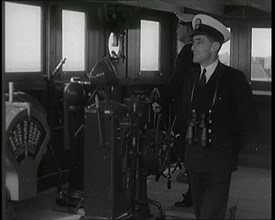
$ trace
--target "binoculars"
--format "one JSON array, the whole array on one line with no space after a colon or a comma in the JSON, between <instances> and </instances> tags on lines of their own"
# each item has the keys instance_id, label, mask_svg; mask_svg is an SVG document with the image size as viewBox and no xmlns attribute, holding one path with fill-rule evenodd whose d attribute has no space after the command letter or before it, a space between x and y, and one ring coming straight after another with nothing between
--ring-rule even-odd
<instances>
[{"instance_id":1,"label":"binoculars","mask_svg":"<svg viewBox=\"0 0 275 220\"><path fill-rule=\"evenodd\" d=\"M190 121L189 121L186 134L186 139L188 144L192 144L197 142L201 142L200 143L202 147L207 147L207 145L211 143L211 134L212 130L210 127L211 123L212 125L211 114L212 113L211 108L208 112L207 116L206 113L202 112L201 113L197 113L195 109L192 109Z\"/></svg>"}]
</instances>

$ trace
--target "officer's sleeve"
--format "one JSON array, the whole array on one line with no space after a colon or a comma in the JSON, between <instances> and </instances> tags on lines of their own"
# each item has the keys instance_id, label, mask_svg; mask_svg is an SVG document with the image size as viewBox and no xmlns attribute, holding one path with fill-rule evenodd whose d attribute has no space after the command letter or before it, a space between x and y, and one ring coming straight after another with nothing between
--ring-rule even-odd
<instances>
[{"instance_id":1,"label":"officer's sleeve","mask_svg":"<svg viewBox=\"0 0 275 220\"><path fill-rule=\"evenodd\" d=\"M247 145L252 135L255 132L258 121L258 118L255 106L253 99L252 90L243 73L240 72L240 73L234 83L236 87L235 88L234 93L235 91L236 108L236 112L235 123L237 134L237 145L235 150L238 152L246 145Z\"/></svg>"}]
</instances>

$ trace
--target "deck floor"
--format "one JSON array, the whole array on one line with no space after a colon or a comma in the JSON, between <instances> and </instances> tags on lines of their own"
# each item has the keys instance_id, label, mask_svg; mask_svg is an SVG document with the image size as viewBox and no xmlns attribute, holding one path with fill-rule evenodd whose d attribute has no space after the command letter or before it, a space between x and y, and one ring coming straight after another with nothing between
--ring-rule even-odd
<instances>
[{"instance_id":1,"label":"deck floor","mask_svg":"<svg viewBox=\"0 0 275 220\"><path fill-rule=\"evenodd\" d=\"M272 170L246 167L240 167L237 171L232 174L232 177L228 205L226 215L226 219L230 219L230 209L236 205L237 209L235 215L235 219L271 219L271 171ZM182 193L187 191L189 185L175 181L177 175L173 175L171 189L167 190L167 179L160 179L160 183L154 181L154 178L148 178L148 198L159 200L161 202L162 206L165 211L167 216L184 219L195 219L193 207L187 208L174 207L173 203L182 199Z\"/></svg>"},{"instance_id":2,"label":"deck floor","mask_svg":"<svg viewBox=\"0 0 275 220\"><path fill-rule=\"evenodd\" d=\"M239 170L233 173L230 190L226 219L230 219L230 210L235 204L237 208L235 215L235 219L271 219L271 169L265 169L245 167L239 167ZM57 211L53 208L57 194L56 188L52 188L45 192L41 193L33 199L17 202L13 202L9 204L7 220L79 220L84 210L79 210L79 214L73 214ZM182 193L187 191L188 185L186 184L177 182L176 177L180 170L176 170L172 178L171 190L167 188L167 178L161 177L157 183L153 175L147 178L147 189L148 198L150 199L159 201L165 214L165 219L195 219L193 208L180 208L173 206L174 202L178 201L182 199ZM156 219L158 215L158 211L154 206L150 206Z\"/></svg>"}]
</instances>

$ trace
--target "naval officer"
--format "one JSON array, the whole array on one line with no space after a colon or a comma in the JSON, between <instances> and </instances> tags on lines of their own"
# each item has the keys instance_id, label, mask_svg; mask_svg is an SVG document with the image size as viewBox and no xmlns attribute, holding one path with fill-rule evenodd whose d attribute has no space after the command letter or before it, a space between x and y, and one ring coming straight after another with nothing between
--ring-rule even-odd
<instances>
[{"instance_id":1,"label":"naval officer","mask_svg":"<svg viewBox=\"0 0 275 220\"><path fill-rule=\"evenodd\" d=\"M248 142L256 122L255 117L255 110L252 98L252 90L243 72L239 71L220 62L218 58L219 51L223 43L227 42L230 38L230 33L222 23L212 17L202 14L197 14L192 21L193 30L194 28L192 49L193 53L193 62L199 64L199 66L186 75L190 77L184 81L183 92L183 98L184 110L183 115L187 116L188 126L186 134L186 145L185 164L188 174L191 193L195 214L197 219L224 219L226 211L232 171L237 170L238 153Z\"/></svg>"}]
</instances>

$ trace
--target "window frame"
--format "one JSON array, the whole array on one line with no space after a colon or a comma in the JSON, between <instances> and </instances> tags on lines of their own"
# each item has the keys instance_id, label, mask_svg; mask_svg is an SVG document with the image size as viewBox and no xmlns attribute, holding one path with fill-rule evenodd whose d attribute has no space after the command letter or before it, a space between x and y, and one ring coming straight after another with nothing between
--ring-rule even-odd
<instances>
[{"instance_id":1,"label":"window frame","mask_svg":"<svg viewBox=\"0 0 275 220\"><path fill-rule=\"evenodd\" d=\"M65 58L62 56L63 46L63 41L62 43L63 36L62 29L63 31L62 26L63 21L62 18L62 11L64 10L74 12L84 13L84 42L84 70L63 71L67 73L76 72L86 72L87 70L87 53L85 48L87 48L87 19L88 21L87 16L88 18L87 12L86 12L82 10L76 10L72 9L62 8L61 13L61 55L61 59ZM62 67L60 67L61 72L62 71Z\"/></svg>"},{"instance_id":2,"label":"window frame","mask_svg":"<svg viewBox=\"0 0 275 220\"><path fill-rule=\"evenodd\" d=\"M7 80L7 81L20 82L33 82L33 80L39 81L44 79L44 76L46 76L46 67L45 63L46 57L46 7L47 9L46 4L45 2L37 1L32 2L32 1L23 2L21 1L13 1L10 3L13 3L32 6L37 6L41 8L41 52L40 50L41 56L41 71L33 71L17 72L19 71L13 72L6 72L6 69L5 72ZM42 86L37 84L36 86L38 87ZM5 26L4 29L5 31Z\"/></svg>"},{"instance_id":3,"label":"window frame","mask_svg":"<svg viewBox=\"0 0 275 220\"><path fill-rule=\"evenodd\" d=\"M163 26L162 28L162 23L160 20L160 19L153 17L141 16L138 20L138 28L137 33L138 31L137 38L137 55L136 53L137 58L137 62L138 66L137 65L138 76L150 77L161 76L163 75L162 70L162 49L163 51L161 44L162 46L162 40L163 40L162 36ZM141 28L141 20L153 21L154 22L159 22L159 64L159 70L141 70Z\"/></svg>"},{"instance_id":4,"label":"window frame","mask_svg":"<svg viewBox=\"0 0 275 220\"><path fill-rule=\"evenodd\" d=\"M160 21L156 19L145 19L141 18L139 21L139 41L138 39L139 45L138 51L139 55L139 73L142 74L148 74L150 73L157 74L161 75L161 65L162 55L161 51L162 33L162 26ZM159 24L159 42L158 46L159 51L158 58L158 69L160 70L141 70L141 45L141 23L142 19L144 21L158 22Z\"/></svg>"},{"instance_id":5,"label":"window frame","mask_svg":"<svg viewBox=\"0 0 275 220\"><path fill-rule=\"evenodd\" d=\"M256 93L263 91L263 94L268 94L265 92L271 92L271 85L272 81L257 81L251 80L251 67L252 49L252 29L255 28L270 28L272 31L272 29L269 25L263 24L255 24L249 26L249 37L250 41L249 48L248 64L249 66L249 80L251 84L252 90L257 92L253 92ZM271 64L272 66L272 61ZM272 57L272 54L271 55ZM272 79L272 76L271 78Z\"/></svg>"},{"instance_id":6,"label":"window frame","mask_svg":"<svg viewBox=\"0 0 275 220\"><path fill-rule=\"evenodd\" d=\"M61 66L59 71L62 73L63 72L62 81L69 81L71 77L75 77L76 76L82 78L83 78L88 71L88 50L89 46L88 37L88 31L89 23L88 25L89 19L89 9L88 9L81 5L70 4L66 5L65 3L61 3L58 5L57 12L57 19L56 42L56 46L55 51L56 49L56 55L55 62L51 62L55 66L51 66L51 73L62 59L63 59L62 52L62 10L66 10L70 11L81 12L85 14L85 31L84 35L85 37L85 41L84 50L85 48L84 55L84 69L83 71L62 71L62 67Z\"/></svg>"},{"instance_id":7,"label":"window frame","mask_svg":"<svg viewBox=\"0 0 275 220\"><path fill-rule=\"evenodd\" d=\"M174 41L174 37L173 33L175 29L174 25L174 15L170 13L156 11L147 9L147 10L137 11L137 16L135 16L134 21L136 29L134 32L135 44L130 43L130 47L137 48L134 54L134 60L129 60L128 66L134 64L135 68L131 68L128 77L135 80L136 83L151 84L165 84L169 78L173 70L173 55L176 50L176 45L172 42ZM141 20L147 20L157 22L159 22L160 30L159 53L159 71L146 71L140 70L140 64L141 30ZM130 72L134 69L134 73Z\"/></svg>"},{"instance_id":8,"label":"window frame","mask_svg":"<svg viewBox=\"0 0 275 220\"><path fill-rule=\"evenodd\" d=\"M252 53L251 49L252 43L251 44L252 38L252 28L271 28L271 19L267 18L260 19L248 18L243 20L235 19L224 19L223 22L226 26L231 28L231 38L230 61L230 66L239 70L243 72L247 79L250 84L254 94L266 95L271 96L271 82L251 81L251 53Z\"/></svg>"}]
</instances>

